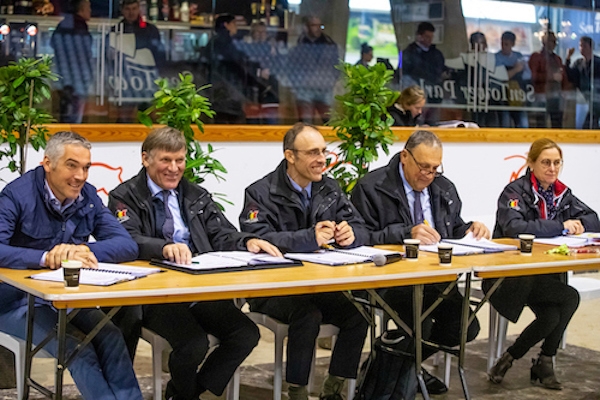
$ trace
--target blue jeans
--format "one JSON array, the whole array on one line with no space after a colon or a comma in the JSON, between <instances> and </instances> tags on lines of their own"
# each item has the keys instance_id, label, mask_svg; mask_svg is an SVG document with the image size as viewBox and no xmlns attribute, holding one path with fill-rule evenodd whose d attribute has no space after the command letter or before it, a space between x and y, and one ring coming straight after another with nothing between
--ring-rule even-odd
<instances>
[{"instance_id":1,"label":"blue jeans","mask_svg":"<svg viewBox=\"0 0 600 400\"><path fill-rule=\"evenodd\" d=\"M77 357L73 359L68 369L80 392L85 400L117 400L143 399L123 337L119 329L109 322L99 332L90 343L80 351ZM105 314L101 311L96 309L82 309L67 326L67 355L73 350L85 334L90 331L101 321ZM58 313L53 307L43 304L36 304L34 322L33 343L36 344L42 341L48 333L56 328ZM0 314L0 330L9 334L25 340L26 336L26 324L27 306L21 306ZM57 353L57 340L55 339L44 347L54 357Z\"/></svg>"}]
</instances>

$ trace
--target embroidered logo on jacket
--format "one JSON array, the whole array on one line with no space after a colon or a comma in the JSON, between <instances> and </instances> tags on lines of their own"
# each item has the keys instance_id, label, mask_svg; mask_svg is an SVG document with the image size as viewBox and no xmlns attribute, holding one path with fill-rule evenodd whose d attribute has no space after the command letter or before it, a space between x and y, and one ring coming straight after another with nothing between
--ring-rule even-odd
<instances>
[{"instance_id":1,"label":"embroidered logo on jacket","mask_svg":"<svg viewBox=\"0 0 600 400\"><path fill-rule=\"evenodd\" d=\"M248 216L247 219L243 222L248 223L254 223L258 222L258 215L259 211L257 210L251 210L248 212Z\"/></svg>"},{"instance_id":2,"label":"embroidered logo on jacket","mask_svg":"<svg viewBox=\"0 0 600 400\"><path fill-rule=\"evenodd\" d=\"M517 199L510 199L508 202L508 207L516 210L520 210L520 208L518 204L519 200Z\"/></svg>"},{"instance_id":3,"label":"embroidered logo on jacket","mask_svg":"<svg viewBox=\"0 0 600 400\"><path fill-rule=\"evenodd\" d=\"M122 223L127 221L130 219L126 212L129 211L125 208L124 208L116 211L116 216L119 222Z\"/></svg>"}]
</instances>

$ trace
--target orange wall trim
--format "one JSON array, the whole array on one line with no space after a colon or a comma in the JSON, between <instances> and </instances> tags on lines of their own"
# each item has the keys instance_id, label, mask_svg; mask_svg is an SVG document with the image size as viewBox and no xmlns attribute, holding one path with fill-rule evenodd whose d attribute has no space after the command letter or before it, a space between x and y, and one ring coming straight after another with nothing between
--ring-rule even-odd
<instances>
[{"instance_id":1,"label":"orange wall trim","mask_svg":"<svg viewBox=\"0 0 600 400\"><path fill-rule=\"evenodd\" d=\"M467 129L463 128L423 128L429 129L436 133L443 142L487 143L530 143L539 138L546 137L560 143L600 143L600 130L507 129L497 128ZM212 143L221 142L281 142L285 133L290 127L289 125L206 125L204 134L197 130L196 137L199 141ZM64 130L72 130L82 135L93 142L139 142L143 141L150 129L140 124L52 124L47 127L53 133ZM415 128L392 128L398 141L405 142ZM321 132L330 140L335 139L332 129L328 127L320 127Z\"/></svg>"}]
</instances>

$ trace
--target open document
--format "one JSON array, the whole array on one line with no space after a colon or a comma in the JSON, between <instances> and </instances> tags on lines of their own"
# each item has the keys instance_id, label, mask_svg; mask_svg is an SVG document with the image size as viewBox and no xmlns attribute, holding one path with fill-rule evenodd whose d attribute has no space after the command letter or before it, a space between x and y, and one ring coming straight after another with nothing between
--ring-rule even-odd
<instances>
[{"instance_id":1,"label":"open document","mask_svg":"<svg viewBox=\"0 0 600 400\"><path fill-rule=\"evenodd\" d=\"M152 260L150 264L158 265L184 272L194 274L247 270L299 266L303 264L297 261L281 257L276 257L263 253L255 253L240 251L220 252L209 252L193 257L190 265L180 264L166 260Z\"/></svg>"},{"instance_id":2,"label":"open document","mask_svg":"<svg viewBox=\"0 0 600 400\"><path fill-rule=\"evenodd\" d=\"M334 266L369 262L373 261L374 257L381 255L388 258L392 257L398 260L402 258L401 254L397 252L366 246L362 246L350 249L339 249L335 248L329 249L324 249L310 253L286 253L284 257L291 259L310 262L314 263Z\"/></svg>"},{"instance_id":3,"label":"open document","mask_svg":"<svg viewBox=\"0 0 600 400\"><path fill-rule=\"evenodd\" d=\"M97 269L81 268L79 281L80 285L108 286L116 283L133 280L139 278L152 274L161 272L161 268L143 267L138 267L126 265L103 263L99 263ZM33 275L30 277L33 279L57 282L64 282L63 268Z\"/></svg>"},{"instance_id":4,"label":"open document","mask_svg":"<svg viewBox=\"0 0 600 400\"><path fill-rule=\"evenodd\" d=\"M488 253L493 253L506 251L517 250L517 246L496 243L485 238L477 239L473 236L472 232L469 232L463 239L444 239L440 242L453 244L453 255L466 255ZM432 252L438 252L437 244L431 245L420 245L419 249L423 251Z\"/></svg>"},{"instance_id":5,"label":"open document","mask_svg":"<svg viewBox=\"0 0 600 400\"><path fill-rule=\"evenodd\" d=\"M534 242L544 244L559 246L564 244L571 248L583 247L593 245L600 246L600 233L592 232L587 232L582 234L576 235L571 235L561 236L550 238L538 238L534 239Z\"/></svg>"}]
</instances>

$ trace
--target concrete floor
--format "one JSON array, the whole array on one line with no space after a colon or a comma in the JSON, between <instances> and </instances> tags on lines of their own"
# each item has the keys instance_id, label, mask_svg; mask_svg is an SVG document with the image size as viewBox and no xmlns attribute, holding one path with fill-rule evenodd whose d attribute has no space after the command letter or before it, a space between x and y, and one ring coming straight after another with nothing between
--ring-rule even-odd
<instances>
[{"instance_id":1,"label":"concrete floor","mask_svg":"<svg viewBox=\"0 0 600 400\"><path fill-rule=\"evenodd\" d=\"M501 385L496 385L489 382L486 377L488 311L486 306L478 315L482 328L477 340L467 345L466 375L472 399L533 399L556 400L600 400L600 319L599 315L600 299L582 301L567 331L567 348L559 351L556 368L558 379L563 382L565 389L559 392L547 390L540 387L532 386L529 381L529 369L531 365L531 358L537 355L539 348L534 348L521 360L516 361ZM261 330L262 338L259 344L242 366L241 400L272 400L273 336L268 330ZM146 399L152 399L151 351L149 345L141 340L136 357L135 368ZM54 361L50 359L37 359L34 364L33 373L35 379L52 386ZM456 367L456 360L453 360L450 389L447 394L433 397L446 400L464 398ZM329 351L318 349L317 354L317 366L316 377L318 386L326 373ZM532 319L532 315L527 309L517 324L509 324L509 343ZM429 359L425 364L426 368L436 375L443 376L443 366L434 367ZM16 392L12 390L0 390L0 399L16 399ZM73 385L66 391L68 400L80 398ZM35 400L43 397L33 390L30 397ZM600 280L600 273L582 275ZM205 395L202 400L217 399L215 396ZM163 383L168 382L168 374L163 374ZM364 356L368 354L368 344L366 342ZM73 384L69 376L65 383Z\"/></svg>"}]
</instances>

